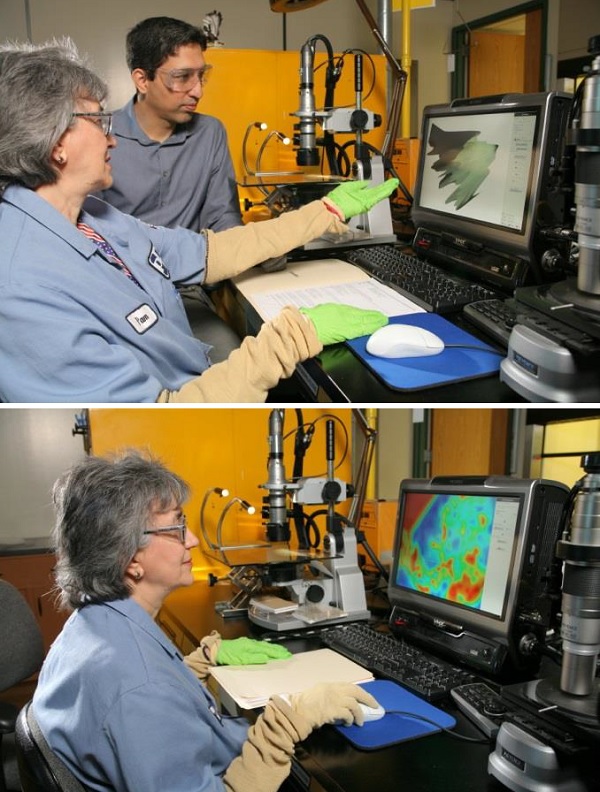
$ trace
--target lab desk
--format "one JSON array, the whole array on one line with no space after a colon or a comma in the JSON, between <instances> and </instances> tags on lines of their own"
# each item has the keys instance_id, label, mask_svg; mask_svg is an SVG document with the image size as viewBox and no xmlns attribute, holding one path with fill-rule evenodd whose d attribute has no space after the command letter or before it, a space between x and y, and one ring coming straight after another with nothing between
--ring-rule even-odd
<instances>
[{"instance_id":1,"label":"lab desk","mask_svg":"<svg viewBox=\"0 0 600 792\"><path fill-rule=\"evenodd\" d=\"M488 743L466 742L441 733L402 743L380 750L368 751L357 750L331 726L324 726L297 747L296 756L298 761L290 778L282 788L289 792L363 792L374 789L378 792L395 792L405 789L416 792L506 792L506 788L487 774L487 760L491 749ZM244 618L223 618L214 611L214 602L231 596L230 586L220 583L211 588L206 581L198 581L189 588L179 590L166 599L162 614L170 619L186 635L183 651L213 629L217 629L223 637L233 638L245 635L260 637L262 631ZM450 702L446 707L457 720L456 732L481 740L482 735ZM284 643L293 651L305 651L321 647L318 638L308 636L304 638L292 638Z\"/></svg>"},{"instance_id":2,"label":"lab desk","mask_svg":"<svg viewBox=\"0 0 600 792\"><path fill-rule=\"evenodd\" d=\"M357 358L347 345L341 343L326 347L318 356L298 365L293 376L297 387L307 402L322 402L368 404L391 403L523 403L523 399L501 381L498 374L470 380L418 390L400 391L388 387ZM249 285L244 279L228 282L224 298L225 310L240 335L255 335L263 322L249 298L251 293ZM279 289L282 281L280 273L263 273L259 279L265 291ZM489 339L482 337L475 328L465 322L458 315L451 317L453 323L490 344ZM294 267L294 271L301 272L302 264L311 262L299 262ZM297 288L304 288L303 279L299 277Z\"/></svg>"}]
</instances>

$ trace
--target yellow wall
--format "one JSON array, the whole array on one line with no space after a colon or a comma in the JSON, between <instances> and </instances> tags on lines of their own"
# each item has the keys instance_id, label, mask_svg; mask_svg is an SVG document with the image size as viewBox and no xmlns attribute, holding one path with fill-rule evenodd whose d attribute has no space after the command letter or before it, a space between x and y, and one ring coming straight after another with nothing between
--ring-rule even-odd
<instances>
[{"instance_id":1,"label":"yellow wall","mask_svg":"<svg viewBox=\"0 0 600 792\"><path fill-rule=\"evenodd\" d=\"M248 125L256 121L268 123L268 132L276 129L292 139L294 123L299 119L289 115L298 109L300 56L298 51L248 50L209 48L205 58L214 68L198 107L199 111L220 118L227 130L231 153L238 182L245 176L242 154L242 142ZM385 126L387 73L384 56L371 54L376 70L374 91L367 97L373 75L373 70L367 57L363 57L364 108L382 115L382 126L365 134L365 141L379 149L382 145ZM284 146L273 139L265 149L261 162L261 170L298 170L292 146ZM353 55L346 55L342 75L335 89L335 107L355 106ZM317 109L322 108L324 99L324 69L318 66L326 59L322 45L318 44L315 60L315 100ZM251 170L265 136L264 132L253 129L248 138L247 152ZM241 188L240 199L262 200L265 196L256 188ZM262 209L245 216L245 220L267 217L267 211ZM342 144L353 136L336 134L336 141ZM322 132L317 125L317 135Z\"/></svg>"},{"instance_id":2,"label":"yellow wall","mask_svg":"<svg viewBox=\"0 0 600 792\"><path fill-rule=\"evenodd\" d=\"M150 451L191 484L192 494L185 509L189 527L198 536L200 504L207 489L217 486L227 488L231 495L247 499L256 509L256 515L250 516L235 507L230 510L224 524L224 540L229 542L264 540L260 517L262 498L268 493L259 486L267 481L268 431L270 410L266 408L176 408L167 409L115 408L89 410L92 454L100 455L127 448L138 448ZM336 414L346 429L351 443L351 411L342 409L335 410L308 409L301 411L305 422L318 421L313 441L305 458L304 475L324 475L326 471L325 452L325 415ZM341 463L336 475L347 482L351 482L351 448L347 448L343 430L336 420L336 463ZM288 479L293 474L293 433L298 423L294 409L285 410L284 435L292 433L284 444L284 462ZM212 496L207 505L205 514L210 536L214 539L217 520L226 502ZM216 565L198 551L194 559L195 572L200 575ZM340 504L339 511L347 514L347 505ZM318 507L307 507L311 512Z\"/></svg>"},{"instance_id":3,"label":"yellow wall","mask_svg":"<svg viewBox=\"0 0 600 792\"><path fill-rule=\"evenodd\" d=\"M561 481L571 487L583 476L584 472L580 464L583 453L600 451L600 419L585 419L583 420L563 421L547 424L545 428L543 454L559 455L542 459L541 475L547 478ZM567 454L577 452L574 457Z\"/></svg>"}]
</instances>

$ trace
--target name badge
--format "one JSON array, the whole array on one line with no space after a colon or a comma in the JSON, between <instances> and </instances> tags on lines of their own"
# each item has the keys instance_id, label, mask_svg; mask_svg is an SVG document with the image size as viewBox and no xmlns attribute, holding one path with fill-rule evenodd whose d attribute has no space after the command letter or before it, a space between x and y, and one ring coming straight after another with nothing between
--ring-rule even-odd
<instances>
[{"instance_id":1,"label":"name badge","mask_svg":"<svg viewBox=\"0 0 600 792\"><path fill-rule=\"evenodd\" d=\"M154 310L147 304L143 304L128 315L126 317L127 320L137 333L142 334L152 327L158 320L158 316Z\"/></svg>"}]
</instances>

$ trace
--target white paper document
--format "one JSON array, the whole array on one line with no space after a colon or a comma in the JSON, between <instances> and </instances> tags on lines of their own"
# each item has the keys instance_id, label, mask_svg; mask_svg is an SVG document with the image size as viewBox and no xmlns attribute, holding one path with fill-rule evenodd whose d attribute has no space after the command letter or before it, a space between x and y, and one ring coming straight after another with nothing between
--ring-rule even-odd
<instances>
[{"instance_id":1,"label":"white paper document","mask_svg":"<svg viewBox=\"0 0 600 792\"><path fill-rule=\"evenodd\" d=\"M251 709L264 706L272 695L301 692L319 683L328 682L344 682L359 683L371 681L374 677L368 670L328 648L294 654L289 658L282 660L274 660L263 665L241 666L217 666L211 669L211 675L241 709Z\"/></svg>"},{"instance_id":2,"label":"white paper document","mask_svg":"<svg viewBox=\"0 0 600 792\"><path fill-rule=\"evenodd\" d=\"M235 278L236 287L253 306L262 319L267 321L275 316L286 304L298 307L310 307L327 302L352 305L357 307L381 311L389 317L424 311L417 304L371 277L363 270L350 263L335 259L326 259L289 263L284 271L270 273L258 272L251 270Z\"/></svg>"},{"instance_id":3,"label":"white paper document","mask_svg":"<svg viewBox=\"0 0 600 792\"><path fill-rule=\"evenodd\" d=\"M372 279L358 283L349 283L298 289L293 291L270 292L254 295L253 300L254 305L261 318L267 321L277 315L285 305L308 308L325 303L345 304L360 308L380 311L387 316L397 316L423 311L423 309L407 298L375 280Z\"/></svg>"}]
</instances>

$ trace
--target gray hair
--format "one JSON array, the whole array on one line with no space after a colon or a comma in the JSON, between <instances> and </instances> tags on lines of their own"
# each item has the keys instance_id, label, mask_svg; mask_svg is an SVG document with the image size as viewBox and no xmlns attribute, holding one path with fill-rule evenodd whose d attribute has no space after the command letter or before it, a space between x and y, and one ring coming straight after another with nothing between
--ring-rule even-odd
<instances>
[{"instance_id":1,"label":"gray hair","mask_svg":"<svg viewBox=\"0 0 600 792\"><path fill-rule=\"evenodd\" d=\"M73 123L72 115L79 99L90 99L102 103L107 96L107 85L87 67L70 38L64 38L41 45L7 43L0 46L0 193L8 184L17 183L32 189L57 182L58 171L52 163L51 153L63 134Z\"/></svg>"},{"instance_id":2,"label":"gray hair","mask_svg":"<svg viewBox=\"0 0 600 792\"><path fill-rule=\"evenodd\" d=\"M103 602L127 598L132 593L126 581L126 569L137 551L148 544L150 537L143 535L153 510L169 508L174 501L179 507L190 495L187 483L157 460L145 457L134 450L115 457L88 457L71 468L56 481L53 488L53 497L56 515L53 536L57 557L55 576L60 604L78 609L89 602Z\"/></svg>"}]
</instances>

